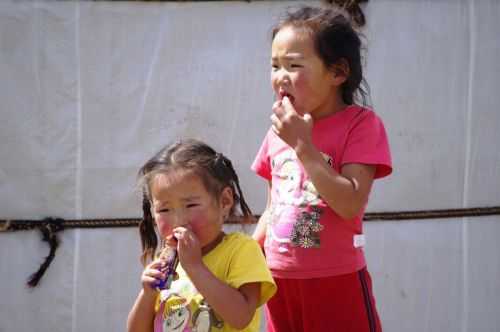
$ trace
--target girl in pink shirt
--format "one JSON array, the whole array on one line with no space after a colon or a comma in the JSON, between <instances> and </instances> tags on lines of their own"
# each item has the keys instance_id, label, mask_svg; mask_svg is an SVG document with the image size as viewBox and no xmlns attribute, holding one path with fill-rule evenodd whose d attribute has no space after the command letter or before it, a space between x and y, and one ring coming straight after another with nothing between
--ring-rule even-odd
<instances>
[{"instance_id":1,"label":"girl in pink shirt","mask_svg":"<svg viewBox=\"0 0 500 332\"><path fill-rule=\"evenodd\" d=\"M273 30L271 83L277 99L272 108L271 126L252 165L253 170L268 181L268 203L255 231L254 238L264 246L267 261L278 286L278 293L267 303L268 331L286 332L313 331L382 331L375 305L371 282L363 252L364 240L362 220L373 180L390 174L392 170L388 140L382 121L372 110L354 103L357 96L366 97L362 88L361 41L347 13L332 7L327 9L308 7L302 7L287 15Z\"/></svg>"}]
</instances>

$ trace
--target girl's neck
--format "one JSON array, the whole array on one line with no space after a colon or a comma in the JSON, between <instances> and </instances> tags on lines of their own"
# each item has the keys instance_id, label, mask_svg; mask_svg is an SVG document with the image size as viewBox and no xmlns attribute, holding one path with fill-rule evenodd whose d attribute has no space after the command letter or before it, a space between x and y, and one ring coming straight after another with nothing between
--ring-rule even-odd
<instances>
[{"instance_id":1,"label":"girl's neck","mask_svg":"<svg viewBox=\"0 0 500 332\"><path fill-rule=\"evenodd\" d=\"M339 100L332 100L331 103L327 104L323 111L321 111L317 113L312 113L313 120L319 120L327 117L337 113L343 111L348 105L344 103L342 99L337 99Z\"/></svg>"},{"instance_id":2,"label":"girl's neck","mask_svg":"<svg viewBox=\"0 0 500 332\"><path fill-rule=\"evenodd\" d=\"M338 99L334 105L333 105L331 114L335 114L344 110L348 106L342 99Z\"/></svg>"},{"instance_id":3,"label":"girl's neck","mask_svg":"<svg viewBox=\"0 0 500 332\"><path fill-rule=\"evenodd\" d=\"M202 248L202 255L205 255L215 248L223 239L225 235L225 234L222 230L215 239L206 245Z\"/></svg>"},{"instance_id":4,"label":"girl's neck","mask_svg":"<svg viewBox=\"0 0 500 332\"><path fill-rule=\"evenodd\" d=\"M348 106L344 101L342 97L340 89L333 89L332 93L328 97L316 112L312 112L311 115L313 118L313 120L317 120L322 119L342 111Z\"/></svg>"}]
</instances>

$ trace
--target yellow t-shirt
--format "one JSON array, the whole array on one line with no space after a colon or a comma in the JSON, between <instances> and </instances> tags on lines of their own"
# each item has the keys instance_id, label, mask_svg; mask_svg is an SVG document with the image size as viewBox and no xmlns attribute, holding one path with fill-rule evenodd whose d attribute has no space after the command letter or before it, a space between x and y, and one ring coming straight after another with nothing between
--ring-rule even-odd
<instances>
[{"instance_id":1,"label":"yellow t-shirt","mask_svg":"<svg viewBox=\"0 0 500 332\"><path fill-rule=\"evenodd\" d=\"M160 292L155 308L154 332L165 332L169 331L182 332L188 331L195 332L218 332L241 331L250 332L259 330L260 318L260 310L257 310L250 324L244 330L238 330L228 325L214 312L196 289L179 263L177 270L179 278L172 282L170 289ZM265 257L256 241L241 233L233 233L225 236L218 245L203 257L203 262L216 277L236 289L247 283L260 282L261 286L261 295L258 303L259 307L272 297L276 291L276 287L265 261Z\"/></svg>"}]
</instances>

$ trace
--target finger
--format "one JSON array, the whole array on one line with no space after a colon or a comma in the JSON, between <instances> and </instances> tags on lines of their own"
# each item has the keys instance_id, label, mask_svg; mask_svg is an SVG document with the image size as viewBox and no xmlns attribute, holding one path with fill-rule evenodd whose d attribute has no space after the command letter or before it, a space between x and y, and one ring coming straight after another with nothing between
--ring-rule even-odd
<instances>
[{"instance_id":1,"label":"finger","mask_svg":"<svg viewBox=\"0 0 500 332\"><path fill-rule=\"evenodd\" d=\"M165 274L157 270L155 271L150 271L144 274L143 277L144 280L154 281L159 279L163 279L165 275Z\"/></svg>"},{"instance_id":2,"label":"finger","mask_svg":"<svg viewBox=\"0 0 500 332\"><path fill-rule=\"evenodd\" d=\"M272 109L276 108L277 107L281 106L282 102L281 100L276 100L273 104Z\"/></svg>"},{"instance_id":3,"label":"finger","mask_svg":"<svg viewBox=\"0 0 500 332\"><path fill-rule=\"evenodd\" d=\"M179 247L182 252L183 250L184 249L188 247L189 240L188 242L188 237L189 236L185 235L179 240Z\"/></svg>"},{"instance_id":4,"label":"finger","mask_svg":"<svg viewBox=\"0 0 500 332\"><path fill-rule=\"evenodd\" d=\"M291 112L296 113L296 111L290 100L288 96L285 96L282 100L282 105L283 109L287 112Z\"/></svg>"},{"instance_id":5,"label":"finger","mask_svg":"<svg viewBox=\"0 0 500 332\"><path fill-rule=\"evenodd\" d=\"M155 284L157 283L159 279L147 276L144 276L142 280L143 283L148 284L152 287L154 288Z\"/></svg>"},{"instance_id":6,"label":"finger","mask_svg":"<svg viewBox=\"0 0 500 332\"><path fill-rule=\"evenodd\" d=\"M155 276L157 273L161 273L161 271L166 265L167 264L163 261L158 260L160 261L155 261L154 265L151 265L147 267L144 271L144 274Z\"/></svg>"},{"instance_id":7,"label":"finger","mask_svg":"<svg viewBox=\"0 0 500 332\"><path fill-rule=\"evenodd\" d=\"M188 232L188 230L186 227L180 226L173 229L173 237L178 241L183 238L186 232Z\"/></svg>"},{"instance_id":8,"label":"finger","mask_svg":"<svg viewBox=\"0 0 500 332\"><path fill-rule=\"evenodd\" d=\"M272 114L270 117L270 119L272 123L272 125L276 126L279 129L281 125L281 121L279 117L275 114Z\"/></svg>"},{"instance_id":9,"label":"finger","mask_svg":"<svg viewBox=\"0 0 500 332\"><path fill-rule=\"evenodd\" d=\"M270 118L272 123L271 128L275 134L279 135L281 126L282 126L281 122L275 114L272 114Z\"/></svg>"},{"instance_id":10,"label":"finger","mask_svg":"<svg viewBox=\"0 0 500 332\"><path fill-rule=\"evenodd\" d=\"M272 124L271 128L274 133L279 136L280 133L278 129L273 125Z\"/></svg>"},{"instance_id":11,"label":"finger","mask_svg":"<svg viewBox=\"0 0 500 332\"><path fill-rule=\"evenodd\" d=\"M306 123L307 124L312 127L313 123L313 119L312 117L309 113L305 113L303 116L303 118Z\"/></svg>"},{"instance_id":12,"label":"finger","mask_svg":"<svg viewBox=\"0 0 500 332\"><path fill-rule=\"evenodd\" d=\"M165 263L161 260L159 259L157 259L155 260L147 266L146 271L153 270L160 270Z\"/></svg>"},{"instance_id":13,"label":"finger","mask_svg":"<svg viewBox=\"0 0 500 332\"><path fill-rule=\"evenodd\" d=\"M186 231L186 233L185 231L181 240L180 240L184 246L190 246L191 244L194 240L194 234L192 232Z\"/></svg>"},{"instance_id":14,"label":"finger","mask_svg":"<svg viewBox=\"0 0 500 332\"><path fill-rule=\"evenodd\" d=\"M278 116L282 116L285 112L283 105L281 101L277 101L273 104L272 113Z\"/></svg>"},{"instance_id":15,"label":"finger","mask_svg":"<svg viewBox=\"0 0 500 332\"><path fill-rule=\"evenodd\" d=\"M178 241L178 249L182 250L183 249L190 246L193 238L194 236L193 232L188 229L180 226L178 230L174 230L174 234L175 234Z\"/></svg>"}]
</instances>

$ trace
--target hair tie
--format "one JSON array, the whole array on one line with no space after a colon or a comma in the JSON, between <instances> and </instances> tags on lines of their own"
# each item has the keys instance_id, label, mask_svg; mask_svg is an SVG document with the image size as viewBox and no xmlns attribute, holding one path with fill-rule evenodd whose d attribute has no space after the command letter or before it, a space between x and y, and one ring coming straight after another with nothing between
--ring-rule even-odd
<instances>
[{"instance_id":1,"label":"hair tie","mask_svg":"<svg viewBox=\"0 0 500 332\"><path fill-rule=\"evenodd\" d=\"M359 27L363 27L366 23L365 16L359 4L368 2L368 0L330 0L330 2L344 9L351 16L351 20Z\"/></svg>"},{"instance_id":2,"label":"hair tie","mask_svg":"<svg viewBox=\"0 0 500 332\"><path fill-rule=\"evenodd\" d=\"M215 155L215 164L218 168L220 166L227 167L226 159L224 155L221 153L217 152Z\"/></svg>"}]
</instances>

